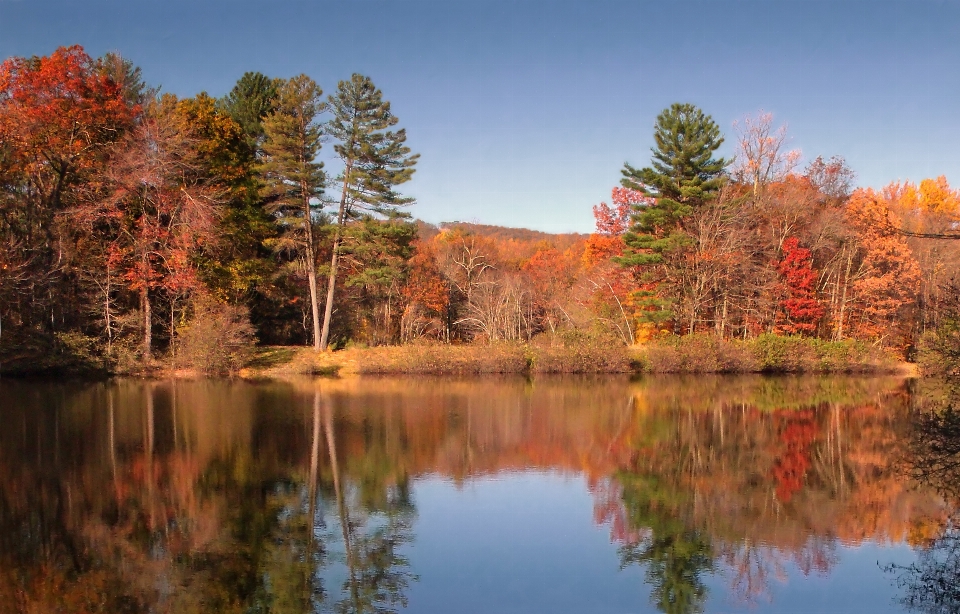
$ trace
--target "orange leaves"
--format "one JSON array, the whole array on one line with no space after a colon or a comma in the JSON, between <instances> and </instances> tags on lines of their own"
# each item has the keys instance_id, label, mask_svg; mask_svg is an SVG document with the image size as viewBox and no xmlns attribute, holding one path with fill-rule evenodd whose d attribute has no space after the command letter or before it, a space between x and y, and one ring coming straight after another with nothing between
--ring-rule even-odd
<instances>
[{"instance_id":1,"label":"orange leaves","mask_svg":"<svg viewBox=\"0 0 960 614\"><path fill-rule=\"evenodd\" d=\"M0 132L15 143L23 170L33 174L52 171L61 181L70 174L90 167L102 160L106 145L118 139L132 124L137 109L128 106L118 85L97 71L93 60L78 46L58 49L48 57L28 59L13 57L0 64Z\"/></svg>"},{"instance_id":2,"label":"orange leaves","mask_svg":"<svg viewBox=\"0 0 960 614\"><path fill-rule=\"evenodd\" d=\"M891 184L884 188L883 195L896 208L904 212L914 212L924 214L937 214L955 216L960 215L960 191L951 189L945 176L941 176L935 179L923 179L918 186L910 182L901 183L897 182Z\"/></svg>"},{"instance_id":3,"label":"orange leaves","mask_svg":"<svg viewBox=\"0 0 960 614\"><path fill-rule=\"evenodd\" d=\"M855 319L855 328L861 337L879 337L889 334L899 312L915 303L921 279L920 269L904 239L888 221L888 204L881 195L869 189L859 189L851 196L846 209L847 218L856 232L863 252L859 278L853 283L860 314Z\"/></svg>"},{"instance_id":4,"label":"orange leaves","mask_svg":"<svg viewBox=\"0 0 960 614\"><path fill-rule=\"evenodd\" d=\"M408 301L419 303L438 316L446 313L450 300L450 289L437 265L436 256L436 250L430 242L417 241L413 244L415 249L413 257L409 261L409 278L401 292Z\"/></svg>"}]
</instances>

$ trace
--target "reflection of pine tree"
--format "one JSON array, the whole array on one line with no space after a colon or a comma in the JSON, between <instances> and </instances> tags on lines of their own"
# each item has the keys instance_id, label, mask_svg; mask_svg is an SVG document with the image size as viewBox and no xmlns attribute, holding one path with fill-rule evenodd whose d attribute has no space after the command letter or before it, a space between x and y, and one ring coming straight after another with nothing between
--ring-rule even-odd
<instances>
[{"instance_id":1,"label":"reflection of pine tree","mask_svg":"<svg viewBox=\"0 0 960 614\"><path fill-rule=\"evenodd\" d=\"M417 579L410 569L409 560L399 552L403 545L412 541L412 528L415 511L406 480L386 490L381 497L373 497L380 505L370 507L369 483L382 476L360 476L358 480L360 488L350 488L342 475L331 408L327 403L324 423L333 479L336 513L341 529L343 552L347 569L347 577L343 584L344 597L335 603L334 608L338 614L384 614L396 612L398 607L406 607L407 603L405 592L411 580Z\"/></svg>"},{"instance_id":2,"label":"reflection of pine tree","mask_svg":"<svg viewBox=\"0 0 960 614\"><path fill-rule=\"evenodd\" d=\"M652 476L625 475L620 478L623 489L623 502L632 526L648 528L648 534L637 543L624 545L620 547L621 569L633 564L646 565L646 582L652 586L652 600L660 611L671 614L690 614L702 611L708 591L701 576L713 569L713 549L708 536L702 531L687 526L681 518L684 495Z\"/></svg>"}]
</instances>

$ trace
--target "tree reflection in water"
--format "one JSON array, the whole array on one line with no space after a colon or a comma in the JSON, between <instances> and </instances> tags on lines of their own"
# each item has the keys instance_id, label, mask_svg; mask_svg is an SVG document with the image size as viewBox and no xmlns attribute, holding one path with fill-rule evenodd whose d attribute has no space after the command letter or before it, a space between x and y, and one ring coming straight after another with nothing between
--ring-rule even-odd
<instances>
[{"instance_id":1,"label":"tree reflection in water","mask_svg":"<svg viewBox=\"0 0 960 614\"><path fill-rule=\"evenodd\" d=\"M403 610L418 578L408 557L416 528L415 483L425 475L461 482L475 477L531 470L584 476L594 499L596 522L608 526L624 571L639 569L652 604L662 612L703 612L709 598L731 597L736 607L772 600L774 583L801 575L829 573L838 560L838 548L866 543L933 543L909 573L938 569L949 577L948 537L938 496L912 488L891 464L911 440L931 447L950 428L951 413L933 412L942 422L920 425L909 439L913 393L899 380L843 378L725 378L523 380L519 379L438 380L427 383L404 380L307 380L289 383L119 381L85 386L0 383L4 425L0 432L0 597L0 612L220 612L247 613L318 612L382 613ZM729 581L730 595L708 594L710 576ZM931 464L925 474L933 476L942 466Z\"/></svg>"},{"instance_id":2,"label":"tree reflection in water","mask_svg":"<svg viewBox=\"0 0 960 614\"><path fill-rule=\"evenodd\" d=\"M908 463L908 468L918 482L932 487L942 494L949 508L949 516L938 533L924 543L918 553L916 562L908 566L889 565L886 570L897 575L897 583L904 592L902 602L912 610L934 614L960 614L960 385L955 383L944 388L949 392L931 407L922 407L915 416Z\"/></svg>"}]
</instances>

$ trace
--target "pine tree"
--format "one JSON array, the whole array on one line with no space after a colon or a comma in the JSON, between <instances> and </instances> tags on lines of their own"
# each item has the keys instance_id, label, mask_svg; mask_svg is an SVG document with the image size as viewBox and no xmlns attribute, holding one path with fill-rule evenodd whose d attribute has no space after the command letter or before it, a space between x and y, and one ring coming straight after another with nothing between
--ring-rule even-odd
<instances>
[{"instance_id":1,"label":"pine tree","mask_svg":"<svg viewBox=\"0 0 960 614\"><path fill-rule=\"evenodd\" d=\"M286 230L279 247L291 247L303 258L307 270L311 304L315 349L321 348L318 292L316 276L316 260L317 244L314 234L314 223L322 208L321 200L326 180L322 162L317 162L316 158L322 146L322 127L317 118L327 107L321 99L322 91L313 80L303 74L280 83L275 111L264 119L263 159L258 169L265 186L263 193L267 209L277 217L278 223Z\"/></svg>"},{"instance_id":2,"label":"pine tree","mask_svg":"<svg viewBox=\"0 0 960 614\"><path fill-rule=\"evenodd\" d=\"M624 164L622 186L639 191L653 199L652 203L644 202L634 205L633 225L623 238L627 248L623 256L615 259L620 265L639 268L641 282L649 289L638 294L635 298L646 320L658 324L672 317L671 298L664 296L660 286L671 279L671 262L694 242L684 223L696 209L715 196L721 187L727 160L712 157L724 140L716 123L695 105L675 103L658 115L655 126L653 155L650 167L636 169L628 163Z\"/></svg>"},{"instance_id":3,"label":"pine tree","mask_svg":"<svg viewBox=\"0 0 960 614\"><path fill-rule=\"evenodd\" d=\"M264 137L263 119L275 110L281 81L276 79L272 79L258 72L246 72L237 82L228 94L218 101L220 106L239 124L247 136L248 144L255 152Z\"/></svg>"},{"instance_id":4,"label":"pine tree","mask_svg":"<svg viewBox=\"0 0 960 614\"><path fill-rule=\"evenodd\" d=\"M393 131L387 130L398 123L398 119L392 114L389 102L383 100L381 91L377 89L369 78L354 73L349 81L339 81L337 92L328 98L333 117L328 123L327 132L339 142L333 147L345 166L338 180L342 187L337 217L328 283L328 289L320 348L325 350L328 345L338 267L345 225L363 215L374 214L394 219L401 214L398 208L413 203L413 198L402 197L393 187L410 180L420 154L412 154L410 148L405 145L406 133L404 129Z\"/></svg>"}]
</instances>

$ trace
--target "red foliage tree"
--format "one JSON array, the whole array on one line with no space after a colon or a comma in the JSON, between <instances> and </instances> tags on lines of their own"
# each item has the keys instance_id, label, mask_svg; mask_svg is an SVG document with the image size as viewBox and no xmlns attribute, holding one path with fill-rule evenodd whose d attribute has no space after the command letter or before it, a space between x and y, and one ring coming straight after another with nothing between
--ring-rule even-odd
<instances>
[{"instance_id":1,"label":"red foliage tree","mask_svg":"<svg viewBox=\"0 0 960 614\"><path fill-rule=\"evenodd\" d=\"M816 331L818 323L826 310L816 296L816 286L817 274L812 265L811 251L800 246L798 238L790 237L783 242L783 258L776 267L783 280L782 285L787 297L779 302L786 314L788 321L779 325L777 330L790 334L811 334Z\"/></svg>"},{"instance_id":2,"label":"red foliage tree","mask_svg":"<svg viewBox=\"0 0 960 614\"><path fill-rule=\"evenodd\" d=\"M48 57L28 58L12 57L0 65L0 132L11 153L15 151L16 165L29 179L31 190L46 207L59 209L66 186L77 177L103 163L110 144L118 140L132 125L138 109L127 105L121 87L96 68L96 62L88 56L80 46L60 47Z\"/></svg>"},{"instance_id":3,"label":"red foliage tree","mask_svg":"<svg viewBox=\"0 0 960 614\"><path fill-rule=\"evenodd\" d=\"M612 207L604 202L594 206L593 211L597 231L588 238L584 254L585 265L590 266L622 254L624 246L622 236L630 226L632 214L634 206L651 200L638 191L621 187L614 187L611 194Z\"/></svg>"}]
</instances>

